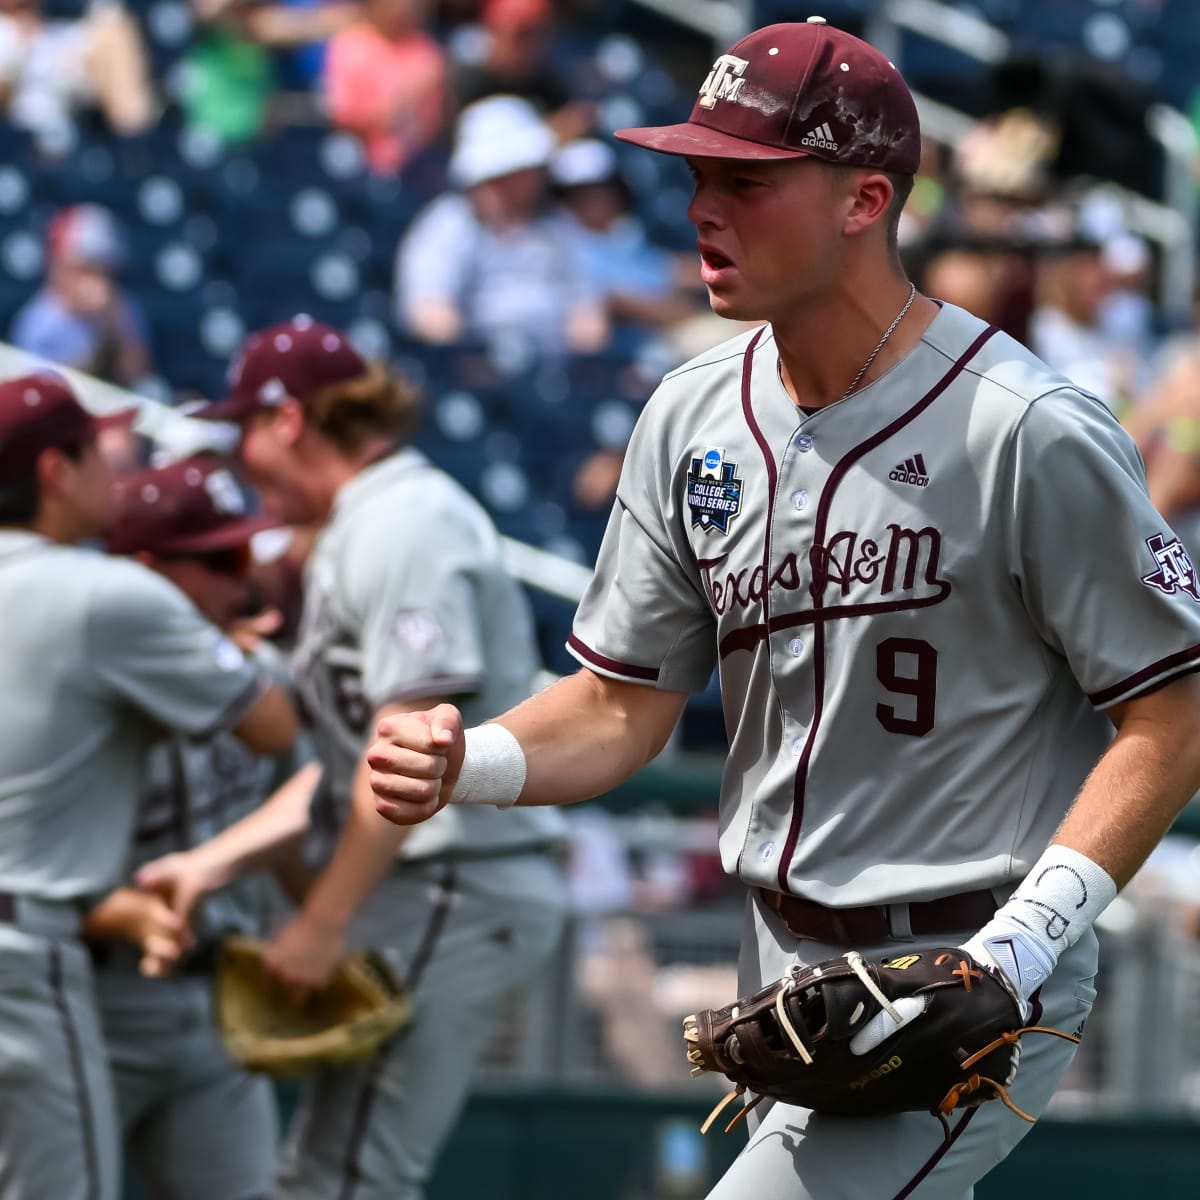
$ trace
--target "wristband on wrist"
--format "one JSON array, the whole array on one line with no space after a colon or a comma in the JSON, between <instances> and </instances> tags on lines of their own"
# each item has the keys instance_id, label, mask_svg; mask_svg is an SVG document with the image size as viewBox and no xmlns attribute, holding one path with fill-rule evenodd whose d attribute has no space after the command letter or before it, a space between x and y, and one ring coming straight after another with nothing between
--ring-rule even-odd
<instances>
[{"instance_id":1,"label":"wristband on wrist","mask_svg":"<svg viewBox=\"0 0 1200 1200\"><path fill-rule=\"evenodd\" d=\"M1117 894L1117 886L1109 874L1086 856L1064 845L1050 845L1018 888L994 916L964 947L979 957L989 958L1006 973L1026 1000L1049 977L1057 963L1058 957L1085 933Z\"/></svg>"},{"instance_id":2,"label":"wristband on wrist","mask_svg":"<svg viewBox=\"0 0 1200 1200\"><path fill-rule=\"evenodd\" d=\"M458 779L450 796L450 803L465 805L488 805L504 808L510 807L516 803L524 786L527 766L525 755L516 737L502 725L491 723L467 729L464 734L464 756Z\"/></svg>"}]
</instances>

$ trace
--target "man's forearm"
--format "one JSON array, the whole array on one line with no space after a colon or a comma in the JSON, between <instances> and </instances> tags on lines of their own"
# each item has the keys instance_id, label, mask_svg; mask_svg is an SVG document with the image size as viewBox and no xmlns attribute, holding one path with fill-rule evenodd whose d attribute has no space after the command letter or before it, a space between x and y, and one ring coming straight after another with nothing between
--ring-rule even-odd
<instances>
[{"instance_id":1,"label":"man's forearm","mask_svg":"<svg viewBox=\"0 0 1200 1200\"><path fill-rule=\"evenodd\" d=\"M354 779L351 809L332 857L306 895L302 909L302 917L340 931L344 929L365 899L390 870L407 830L387 823L377 815L364 761L360 763Z\"/></svg>"},{"instance_id":2,"label":"man's forearm","mask_svg":"<svg viewBox=\"0 0 1200 1200\"><path fill-rule=\"evenodd\" d=\"M1120 723L1117 735L1092 772L1053 841L1073 848L1105 870L1120 889L1128 883L1200 786L1200 682L1191 675L1128 707Z\"/></svg>"},{"instance_id":3,"label":"man's forearm","mask_svg":"<svg viewBox=\"0 0 1200 1200\"><path fill-rule=\"evenodd\" d=\"M609 680L585 670L560 680L508 712L498 720L515 735L527 759L526 781L518 803L531 806L568 803L601 795L627 779L661 752L682 713L687 694Z\"/></svg>"},{"instance_id":4,"label":"man's forearm","mask_svg":"<svg viewBox=\"0 0 1200 1200\"><path fill-rule=\"evenodd\" d=\"M1027 1002L1054 970L1060 955L1085 934L1120 890L1133 877L1200 783L1200 684L1191 676L1121 706L1112 714L1117 735L1085 783L1057 834L1009 899L965 946L974 956L999 966Z\"/></svg>"},{"instance_id":5,"label":"man's forearm","mask_svg":"<svg viewBox=\"0 0 1200 1200\"><path fill-rule=\"evenodd\" d=\"M217 887L248 874L273 868L277 862L289 859L289 852L308 829L311 800L322 773L319 764L310 762L284 783L260 807L194 851Z\"/></svg>"}]
</instances>

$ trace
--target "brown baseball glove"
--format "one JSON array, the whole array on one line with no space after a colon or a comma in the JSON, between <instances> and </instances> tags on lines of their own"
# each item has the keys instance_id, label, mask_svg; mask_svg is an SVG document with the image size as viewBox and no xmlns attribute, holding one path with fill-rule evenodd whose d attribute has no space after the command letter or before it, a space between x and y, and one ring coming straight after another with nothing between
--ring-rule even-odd
<instances>
[{"instance_id":1,"label":"brown baseball glove","mask_svg":"<svg viewBox=\"0 0 1200 1200\"><path fill-rule=\"evenodd\" d=\"M346 956L327 985L302 997L269 975L264 962L265 941L233 935L222 942L216 974L216 1018L226 1049L232 1059L249 1069L277 1076L299 1075L324 1066L366 1058L383 1040L402 1029L411 1017L408 997L378 955L356 951Z\"/></svg>"},{"instance_id":2,"label":"brown baseball glove","mask_svg":"<svg viewBox=\"0 0 1200 1200\"><path fill-rule=\"evenodd\" d=\"M736 1085L704 1122L704 1132L730 1100L748 1091L756 1096L726 1127L727 1132L761 1100L768 1097L823 1113L844 1116L877 1116L909 1111L930 1111L942 1119L957 1106L973 1106L997 1097L1027 1120L1033 1120L1011 1101L1006 1090L1016 1075L1022 1034L1035 1031L1079 1041L1053 1029L1024 1025L1020 1000L1002 973L979 962L961 948L944 947L867 963L857 951L807 967L794 965L781 980L723 1009L703 1011L684 1020L684 1037L693 1075L719 1071Z\"/></svg>"}]
</instances>

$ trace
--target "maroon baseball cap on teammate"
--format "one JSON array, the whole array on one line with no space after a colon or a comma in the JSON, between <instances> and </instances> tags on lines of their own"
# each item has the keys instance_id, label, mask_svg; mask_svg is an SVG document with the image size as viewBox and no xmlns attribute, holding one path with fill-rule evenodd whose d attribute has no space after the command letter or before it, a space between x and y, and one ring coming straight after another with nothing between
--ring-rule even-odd
<instances>
[{"instance_id":1,"label":"maroon baseball cap on teammate","mask_svg":"<svg viewBox=\"0 0 1200 1200\"><path fill-rule=\"evenodd\" d=\"M192 414L203 419L238 421L279 404L289 395L302 401L324 387L366 374L369 367L342 332L302 314L248 336L230 371L228 396Z\"/></svg>"},{"instance_id":2,"label":"maroon baseball cap on teammate","mask_svg":"<svg viewBox=\"0 0 1200 1200\"><path fill-rule=\"evenodd\" d=\"M62 377L50 372L24 376L0 384L0 483L16 481L34 475L39 454L50 448L73 449L82 446L95 437L99 427L95 418L80 405L70 387Z\"/></svg>"},{"instance_id":3,"label":"maroon baseball cap on teammate","mask_svg":"<svg viewBox=\"0 0 1200 1200\"><path fill-rule=\"evenodd\" d=\"M804 157L910 175L919 167L921 144L918 113L910 90L895 66L868 43L826 24L822 17L809 17L807 22L770 25L749 34L717 59L707 77L688 121L675 125L617 130L616 138L660 152L693 157L776 160Z\"/></svg>"},{"instance_id":4,"label":"maroon baseball cap on teammate","mask_svg":"<svg viewBox=\"0 0 1200 1200\"><path fill-rule=\"evenodd\" d=\"M117 554L147 553L165 557L208 553L246 545L257 532L278 526L278 521L247 511L244 495L231 471L223 464L196 459L134 473L120 480L117 489L117 513L107 536L108 550Z\"/></svg>"}]
</instances>

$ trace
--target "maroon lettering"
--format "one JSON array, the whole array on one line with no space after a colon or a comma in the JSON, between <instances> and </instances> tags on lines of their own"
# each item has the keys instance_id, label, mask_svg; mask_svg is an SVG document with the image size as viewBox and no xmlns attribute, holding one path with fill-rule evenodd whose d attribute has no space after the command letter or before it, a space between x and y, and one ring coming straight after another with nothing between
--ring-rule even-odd
<instances>
[{"instance_id":1,"label":"maroon lettering","mask_svg":"<svg viewBox=\"0 0 1200 1200\"><path fill-rule=\"evenodd\" d=\"M822 545L814 545L807 554L809 570L808 590L816 604L828 603L830 591L844 599L852 596L856 604L871 602L871 595L862 596L863 588L882 598L897 592L920 594L912 598L923 603L938 602L950 594L950 582L939 578L941 539L939 531L929 526L917 530L890 523L886 539L877 540L852 530L837 531ZM765 587L766 566L762 563L736 571L724 569L728 555L697 561L715 614L720 616L762 603L768 591L794 592L804 587L799 554L790 550L775 566Z\"/></svg>"},{"instance_id":2,"label":"maroon lettering","mask_svg":"<svg viewBox=\"0 0 1200 1200\"><path fill-rule=\"evenodd\" d=\"M887 595L895 589L897 569L903 563L902 590L909 591L914 588L922 557L922 550L928 539L928 550L923 578L924 583L949 589L949 585L937 578L940 556L941 541L939 531L928 526L916 531L891 523L888 527L890 537L881 589L882 594Z\"/></svg>"}]
</instances>

